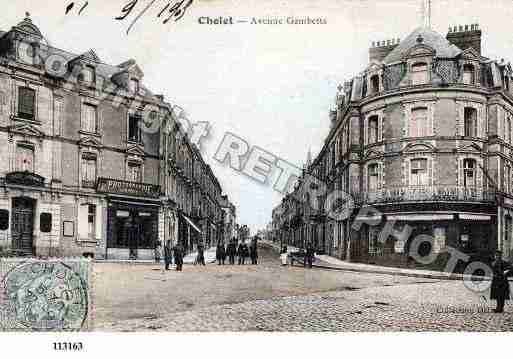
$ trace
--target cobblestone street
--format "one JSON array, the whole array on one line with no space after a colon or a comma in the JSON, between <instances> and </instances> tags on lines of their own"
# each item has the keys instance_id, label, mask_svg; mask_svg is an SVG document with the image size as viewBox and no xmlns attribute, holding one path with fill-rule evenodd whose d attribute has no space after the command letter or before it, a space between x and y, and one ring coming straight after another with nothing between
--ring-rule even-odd
<instances>
[{"instance_id":1,"label":"cobblestone street","mask_svg":"<svg viewBox=\"0 0 513 359\"><path fill-rule=\"evenodd\" d=\"M221 266L210 264L205 267L185 266L182 274L174 271L163 272L158 265L95 263L95 279L93 291L93 310L95 329L101 331L331 331L420 331L504 331L513 329L513 307L507 304L504 315L492 313L495 304L488 299L488 292L481 296L469 291L461 281L445 281L389 275L284 267L279 266L278 255L268 249L261 249L262 263L257 266Z\"/></svg>"}]
</instances>

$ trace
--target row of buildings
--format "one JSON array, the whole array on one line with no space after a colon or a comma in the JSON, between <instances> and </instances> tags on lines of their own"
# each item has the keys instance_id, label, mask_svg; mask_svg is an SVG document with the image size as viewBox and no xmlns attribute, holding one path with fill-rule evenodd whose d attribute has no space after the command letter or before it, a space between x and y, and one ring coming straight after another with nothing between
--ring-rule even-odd
<instances>
[{"instance_id":1,"label":"row of buildings","mask_svg":"<svg viewBox=\"0 0 513 359\"><path fill-rule=\"evenodd\" d=\"M481 54L481 30L477 24L451 27L445 36L425 27L416 29L402 41L395 39L374 42L369 51L369 62L364 71L340 87L334 106L330 113L330 130L318 155L307 162L297 185L273 211L271 237L275 240L301 247L311 241L318 251L344 259L374 263L400 265L408 260L411 240L421 233L431 236L433 241L417 251L440 253L449 246L467 254L472 258L487 259L496 250L500 248L509 259L513 254L512 236L513 210L513 99L512 66L504 61L487 58ZM356 207L350 217L342 221L328 217L323 205L318 209L310 207L302 184L308 174L327 185L328 192L339 190L351 194ZM378 238L385 224L392 222L397 232L411 228L408 237L388 236L384 243ZM353 226L360 210L370 207L377 210L369 224ZM336 210L343 202L330 203L326 208ZM325 195L318 199L323 203L327 200ZM448 259L442 255L440 264Z\"/></svg>"},{"instance_id":2,"label":"row of buildings","mask_svg":"<svg viewBox=\"0 0 513 359\"><path fill-rule=\"evenodd\" d=\"M169 241L173 244L180 242L188 252L201 242L209 247L236 235L236 208L223 193L220 183L198 149L189 139L187 131L177 120L171 104L144 86L144 73L133 59L114 66L103 63L93 50L79 55L49 46L38 28L28 17L6 32L0 31L0 180L0 248L38 256L69 256L88 255L103 259L152 259L157 246Z\"/></svg>"}]
</instances>

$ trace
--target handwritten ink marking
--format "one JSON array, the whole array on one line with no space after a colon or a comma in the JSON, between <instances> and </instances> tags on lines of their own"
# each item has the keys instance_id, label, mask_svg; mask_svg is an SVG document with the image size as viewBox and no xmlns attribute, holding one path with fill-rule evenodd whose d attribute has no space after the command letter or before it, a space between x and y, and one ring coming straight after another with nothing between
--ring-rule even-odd
<instances>
[{"instance_id":1,"label":"handwritten ink marking","mask_svg":"<svg viewBox=\"0 0 513 359\"><path fill-rule=\"evenodd\" d=\"M175 22L179 20L184 16L187 9L192 5L193 1L194 0L188 0L187 4L182 8L182 6L185 2L185 0L181 0L181 1L175 3L169 10L170 16L162 22L165 24L173 17L175 17Z\"/></svg>"},{"instance_id":2,"label":"handwritten ink marking","mask_svg":"<svg viewBox=\"0 0 513 359\"><path fill-rule=\"evenodd\" d=\"M123 20L132 12L133 8L137 5L138 1L139 0L132 0L122 8L121 12L124 14L122 15L114 18L117 20Z\"/></svg>"},{"instance_id":3,"label":"handwritten ink marking","mask_svg":"<svg viewBox=\"0 0 513 359\"><path fill-rule=\"evenodd\" d=\"M67 5L65 12L65 16L66 15L72 10L74 6L74 2L71 2L71 3Z\"/></svg>"},{"instance_id":4,"label":"handwritten ink marking","mask_svg":"<svg viewBox=\"0 0 513 359\"><path fill-rule=\"evenodd\" d=\"M75 2L71 2L71 3L67 5L65 12L65 15L68 15L74 7L75 6ZM89 2L87 0L85 3L80 9L78 13L78 15L82 15L81 14L85 8L89 5Z\"/></svg>"},{"instance_id":5,"label":"handwritten ink marking","mask_svg":"<svg viewBox=\"0 0 513 359\"><path fill-rule=\"evenodd\" d=\"M79 11L78 14L79 15L81 15L82 11L89 5L89 3L87 0L86 2Z\"/></svg>"},{"instance_id":6,"label":"handwritten ink marking","mask_svg":"<svg viewBox=\"0 0 513 359\"><path fill-rule=\"evenodd\" d=\"M134 25L146 12L156 1L157 0L152 0L139 14L132 22L129 26L127 30L127 36L131 29ZM135 1L137 4L137 0Z\"/></svg>"}]
</instances>

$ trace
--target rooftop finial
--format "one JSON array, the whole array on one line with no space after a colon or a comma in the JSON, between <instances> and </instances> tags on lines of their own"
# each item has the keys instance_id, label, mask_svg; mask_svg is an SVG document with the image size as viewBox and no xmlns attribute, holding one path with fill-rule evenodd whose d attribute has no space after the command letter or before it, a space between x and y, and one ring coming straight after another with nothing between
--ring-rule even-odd
<instances>
[{"instance_id":1,"label":"rooftop finial","mask_svg":"<svg viewBox=\"0 0 513 359\"><path fill-rule=\"evenodd\" d=\"M26 18L30 18L30 14L27 10L25 13Z\"/></svg>"}]
</instances>

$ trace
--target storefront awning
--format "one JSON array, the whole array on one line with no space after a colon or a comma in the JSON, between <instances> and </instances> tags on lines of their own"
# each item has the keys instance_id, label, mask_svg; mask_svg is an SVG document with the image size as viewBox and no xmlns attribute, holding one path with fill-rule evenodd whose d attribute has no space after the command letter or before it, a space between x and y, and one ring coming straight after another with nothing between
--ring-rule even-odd
<instances>
[{"instance_id":1,"label":"storefront awning","mask_svg":"<svg viewBox=\"0 0 513 359\"><path fill-rule=\"evenodd\" d=\"M459 218L465 220L485 221L487 221L491 220L491 216L487 215L483 215L465 214L459 214Z\"/></svg>"},{"instance_id":2,"label":"storefront awning","mask_svg":"<svg viewBox=\"0 0 513 359\"><path fill-rule=\"evenodd\" d=\"M387 215L387 219L389 220L412 221L425 221L446 220L452 220L454 219L454 215L450 214L405 214L403 215Z\"/></svg>"},{"instance_id":3,"label":"storefront awning","mask_svg":"<svg viewBox=\"0 0 513 359\"><path fill-rule=\"evenodd\" d=\"M191 226L199 233L201 234L202 232L193 222L193 221L189 219L189 218L184 215L181 216L189 223L190 227Z\"/></svg>"}]
</instances>

